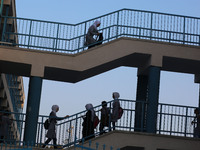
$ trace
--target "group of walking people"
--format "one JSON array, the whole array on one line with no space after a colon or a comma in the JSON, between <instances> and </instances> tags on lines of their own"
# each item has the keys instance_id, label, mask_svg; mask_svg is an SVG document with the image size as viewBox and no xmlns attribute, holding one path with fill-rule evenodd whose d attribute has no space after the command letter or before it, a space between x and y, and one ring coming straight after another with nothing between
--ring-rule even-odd
<instances>
[{"instance_id":1,"label":"group of walking people","mask_svg":"<svg viewBox=\"0 0 200 150\"><path fill-rule=\"evenodd\" d=\"M87 112L86 113L83 117L82 130L82 137L84 141L95 137L94 130L100 122L99 128L100 134L100 135L104 133L105 133L104 128L107 127L108 127L109 131L111 131L111 129L115 130L115 126L117 121L118 120L120 115L119 116L120 105L119 98L120 96L118 92L113 92L112 97L113 95L113 99L112 108L109 108L106 101L102 101L102 107L100 111L101 111L101 116L100 121L98 118L95 113L95 112L94 108L92 104L86 104L85 107ZM52 140L53 140L54 149L58 148L57 147L56 128L56 124L58 120L62 120L67 118L70 116L68 115L64 116L66 117L57 117L56 113L59 111L59 106L57 105L53 105L52 108L52 110L49 116L49 123L50 123L48 127L47 133L46 135L47 139L43 145L42 146L44 149L48 143ZM111 124L112 122L112 126L111 128Z\"/></svg>"},{"instance_id":2,"label":"group of walking people","mask_svg":"<svg viewBox=\"0 0 200 150\"><path fill-rule=\"evenodd\" d=\"M104 133L105 133L104 128L107 127L108 127L108 130L111 131L111 129L115 130L115 125L118 119L119 119L120 103L118 98L120 97L119 93L118 92L114 92L113 95L113 100L114 98L112 105L112 110L107 106L107 102L106 101L102 101L101 106L102 104L101 113L100 123L99 127L100 135ZM96 115L92 104L87 104L85 107L87 111L87 112L83 119L84 119L83 124L82 137L85 141L86 140L90 139L94 137L94 129L97 127L99 119L98 118ZM111 125L112 122L112 127Z\"/></svg>"}]
</instances>

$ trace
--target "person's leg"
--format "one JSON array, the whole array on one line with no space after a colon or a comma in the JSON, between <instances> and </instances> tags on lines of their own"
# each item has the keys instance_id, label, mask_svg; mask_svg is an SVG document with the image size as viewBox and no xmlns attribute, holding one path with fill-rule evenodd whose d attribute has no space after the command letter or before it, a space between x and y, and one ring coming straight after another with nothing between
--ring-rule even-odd
<instances>
[{"instance_id":1,"label":"person's leg","mask_svg":"<svg viewBox=\"0 0 200 150\"><path fill-rule=\"evenodd\" d=\"M101 32L99 35L99 38L97 42L99 42L95 45L101 45L103 41L103 36Z\"/></svg>"},{"instance_id":2,"label":"person's leg","mask_svg":"<svg viewBox=\"0 0 200 150\"><path fill-rule=\"evenodd\" d=\"M57 139L55 138L53 139L54 149L57 149Z\"/></svg>"},{"instance_id":3,"label":"person's leg","mask_svg":"<svg viewBox=\"0 0 200 150\"><path fill-rule=\"evenodd\" d=\"M95 47L95 44L91 44L93 45L88 46L88 50L89 49L93 47Z\"/></svg>"},{"instance_id":4,"label":"person's leg","mask_svg":"<svg viewBox=\"0 0 200 150\"><path fill-rule=\"evenodd\" d=\"M45 141L45 143L42 147L42 148L46 148L44 147L53 139L49 138Z\"/></svg>"},{"instance_id":5,"label":"person's leg","mask_svg":"<svg viewBox=\"0 0 200 150\"><path fill-rule=\"evenodd\" d=\"M99 126L100 134L100 135L103 134L103 129L104 127L102 123L100 123L100 128Z\"/></svg>"},{"instance_id":6,"label":"person's leg","mask_svg":"<svg viewBox=\"0 0 200 150\"><path fill-rule=\"evenodd\" d=\"M112 122L113 128L114 131L115 129L115 122Z\"/></svg>"},{"instance_id":7,"label":"person's leg","mask_svg":"<svg viewBox=\"0 0 200 150\"><path fill-rule=\"evenodd\" d=\"M4 141L4 136L1 136L0 139L0 143L3 143Z\"/></svg>"}]
</instances>

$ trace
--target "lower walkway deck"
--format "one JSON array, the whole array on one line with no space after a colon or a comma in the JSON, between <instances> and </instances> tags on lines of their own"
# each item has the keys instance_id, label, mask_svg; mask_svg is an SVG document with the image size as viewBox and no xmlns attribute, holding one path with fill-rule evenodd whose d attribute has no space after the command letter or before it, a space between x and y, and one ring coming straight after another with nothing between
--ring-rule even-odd
<instances>
[{"instance_id":1,"label":"lower walkway deck","mask_svg":"<svg viewBox=\"0 0 200 150\"><path fill-rule=\"evenodd\" d=\"M92 140L91 146L89 146L89 142L85 142L84 146L89 147L96 149L96 143L98 143L99 150L103 150L103 146L105 143L105 150L110 150L111 145L112 146L114 150L118 149L119 148L122 150L199 150L200 144L200 139L196 139L184 137L180 137L164 135L158 135L147 133L143 133L124 131L113 131L109 133L107 133ZM73 147L66 149L69 150L74 150L74 147ZM81 148L76 148L76 150L81 150Z\"/></svg>"}]
</instances>

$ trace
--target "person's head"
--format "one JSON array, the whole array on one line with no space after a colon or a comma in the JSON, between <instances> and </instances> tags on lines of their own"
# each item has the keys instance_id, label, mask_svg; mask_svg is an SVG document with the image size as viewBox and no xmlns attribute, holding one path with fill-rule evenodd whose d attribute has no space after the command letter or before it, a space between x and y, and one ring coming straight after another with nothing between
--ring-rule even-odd
<instances>
[{"instance_id":1,"label":"person's head","mask_svg":"<svg viewBox=\"0 0 200 150\"><path fill-rule=\"evenodd\" d=\"M112 97L113 95L113 99L118 99L120 96L118 92L113 92Z\"/></svg>"},{"instance_id":2,"label":"person's head","mask_svg":"<svg viewBox=\"0 0 200 150\"><path fill-rule=\"evenodd\" d=\"M194 112L195 114L199 114L199 108L195 108Z\"/></svg>"},{"instance_id":3,"label":"person's head","mask_svg":"<svg viewBox=\"0 0 200 150\"><path fill-rule=\"evenodd\" d=\"M52 107L52 111L57 112L59 111L59 106L57 105L53 105Z\"/></svg>"},{"instance_id":4,"label":"person's head","mask_svg":"<svg viewBox=\"0 0 200 150\"><path fill-rule=\"evenodd\" d=\"M102 101L102 107L107 107L107 102L106 101Z\"/></svg>"},{"instance_id":5,"label":"person's head","mask_svg":"<svg viewBox=\"0 0 200 150\"><path fill-rule=\"evenodd\" d=\"M94 23L95 27L99 27L101 23L99 20L96 20Z\"/></svg>"},{"instance_id":6,"label":"person's head","mask_svg":"<svg viewBox=\"0 0 200 150\"><path fill-rule=\"evenodd\" d=\"M93 109L93 105L91 104L86 104L85 107L87 111L92 110Z\"/></svg>"}]
</instances>

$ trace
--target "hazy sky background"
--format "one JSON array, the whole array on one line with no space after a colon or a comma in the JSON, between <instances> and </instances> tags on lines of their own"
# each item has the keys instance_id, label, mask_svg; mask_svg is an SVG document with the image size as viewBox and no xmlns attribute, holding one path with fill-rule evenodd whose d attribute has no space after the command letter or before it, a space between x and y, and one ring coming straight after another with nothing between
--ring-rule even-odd
<instances>
[{"instance_id":1,"label":"hazy sky background","mask_svg":"<svg viewBox=\"0 0 200 150\"><path fill-rule=\"evenodd\" d=\"M190 16L200 17L200 0L97 0L99 1L91 0L16 0L17 16L19 17L68 23L77 23L103 15L123 8L135 9L160 12ZM67 114L71 115L85 109L85 104L91 103L95 106L100 104L104 100L108 101L112 100L111 96L113 91L119 91L121 99L128 99L135 100L136 96L137 74L137 68L121 67L74 84L47 80L43 80L42 93L41 97L40 112L41 115L48 115L51 110L51 105L56 104L60 106L59 116L63 116ZM194 82L194 75L162 71L161 74L159 102L165 103L194 106L198 106L199 94L199 85ZM24 78L24 85L26 97L26 102L27 100L29 78ZM25 102L24 113L26 109L26 104Z\"/></svg>"}]
</instances>

